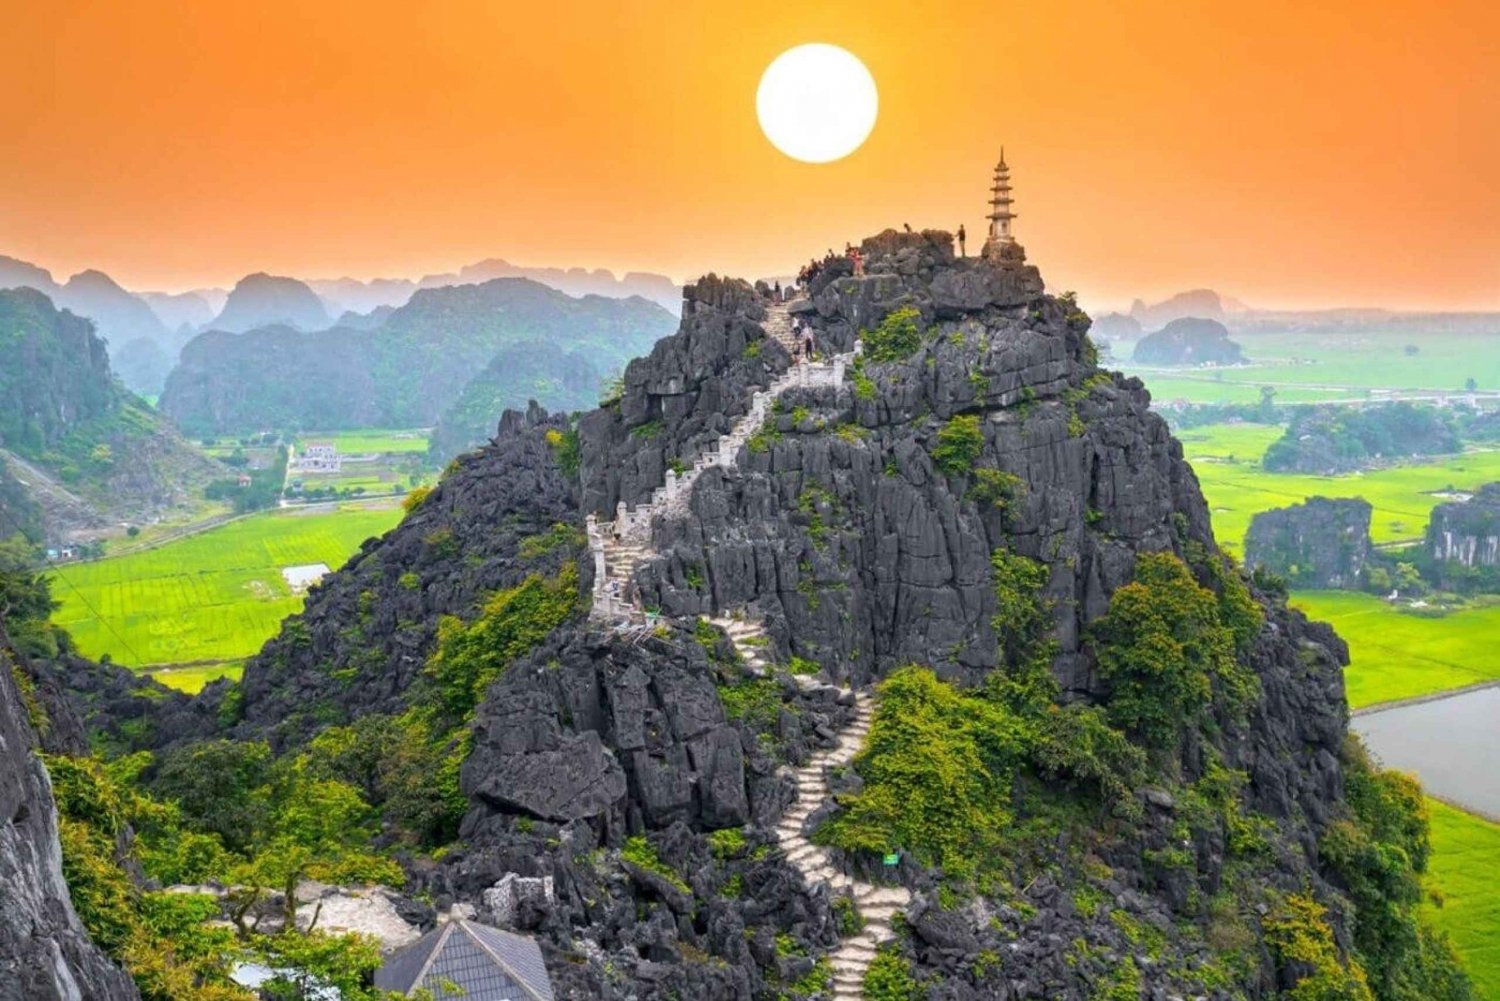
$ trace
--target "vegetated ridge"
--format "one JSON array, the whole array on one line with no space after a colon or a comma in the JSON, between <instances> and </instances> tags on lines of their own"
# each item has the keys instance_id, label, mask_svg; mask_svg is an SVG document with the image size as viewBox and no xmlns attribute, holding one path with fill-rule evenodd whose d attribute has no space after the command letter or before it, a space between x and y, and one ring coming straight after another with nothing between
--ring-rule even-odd
<instances>
[{"instance_id":1,"label":"vegetated ridge","mask_svg":"<svg viewBox=\"0 0 1500 1001\"><path fill-rule=\"evenodd\" d=\"M422 290L374 330L334 329L307 334L283 326L235 334L210 330L188 344L162 395L160 407L192 435L252 430L266 427L319 429L432 426L471 381L505 348L530 343L547 344L557 361L551 378L564 385L576 364L568 352L586 354L602 375L671 329L671 314L641 299L574 298L524 279L500 279L482 284ZM509 402L525 405L525 395Z\"/></svg>"}]
</instances>

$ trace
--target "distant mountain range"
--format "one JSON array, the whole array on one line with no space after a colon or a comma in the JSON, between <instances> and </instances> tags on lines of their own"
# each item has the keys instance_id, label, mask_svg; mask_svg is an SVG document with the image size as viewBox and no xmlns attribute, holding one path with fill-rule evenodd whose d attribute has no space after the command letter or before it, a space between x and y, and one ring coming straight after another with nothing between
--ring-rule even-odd
<instances>
[{"instance_id":1,"label":"distant mountain range","mask_svg":"<svg viewBox=\"0 0 1500 1001\"><path fill-rule=\"evenodd\" d=\"M408 302L368 329L348 325L306 334L283 324L238 334L212 329L187 344L161 395L160 408L190 434L217 434L269 428L332 429L383 426L433 426L456 401L461 405L443 439L456 450L488 436L503 406L524 406L530 397L554 409L588 402L604 377L672 331L677 317L644 298L572 297L530 279L502 278L476 284L417 290ZM465 388L478 377L484 385L465 396Z\"/></svg>"},{"instance_id":2,"label":"distant mountain range","mask_svg":"<svg viewBox=\"0 0 1500 1001\"><path fill-rule=\"evenodd\" d=\"M308 281L309 286L338 311L366 313L383 306L397 307L405 304L416 290L463 284L475 284L499 278L527 278L574 296L597 295L612 298L643 297L676 314L680 310L681 286L664 275L631 271L618 278L607 269L559 268L531 268L514 265L501 259L490 259L461 268L458 272L427 275L416 281L404 279L376 279L364 282L349 278Z\"/></svg>"},{"instance_id":3,"label":"distant mountain range","mask_svg":"<svg viewBox=\"0 0 1500 1001\"><path fill-rule=\"evenodd\" d=\"M197 334L211 328L236 333L279 324L306 332L337 326L372 329L420 290L485 282L498 278L527 278L574 296L595 295L619 299L639 296L677 314L680 307L681 287L664 275L630 272L618 278L606 269L526 268L493 258L447 273L427 275L419 279L375 279L367 282L348 278L309 281L260 273L246 276L230 291L210 287L181 293L127 290L102 272L88 269L60 283L45 269L23 260L0 255L0 289L27 287L43 293L58 306L94 321L96 331L106 341L116 374L133 391L150 396L159 393L183 346Z\"/></svg>"}]
</instances>

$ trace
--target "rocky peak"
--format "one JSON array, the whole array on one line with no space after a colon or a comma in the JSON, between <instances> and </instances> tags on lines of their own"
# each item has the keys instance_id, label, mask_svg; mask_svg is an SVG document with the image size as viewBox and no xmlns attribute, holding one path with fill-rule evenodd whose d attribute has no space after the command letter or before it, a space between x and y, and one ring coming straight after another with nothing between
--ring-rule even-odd
<instances>
[{"instance_id":1,"label":"rocky peak","mask_svg":"<svg viewBox=\"0 0 1500 1001\"><path fill-rule=\"evenodd\" d=\"M285 324L303 331L319 330L328 326L330 321L323 303L308 285L298 279L255 273L242 278L231 291L221 313L213 322L214 329L237 333L268 325Z\"/></svg>"}]
</instances>

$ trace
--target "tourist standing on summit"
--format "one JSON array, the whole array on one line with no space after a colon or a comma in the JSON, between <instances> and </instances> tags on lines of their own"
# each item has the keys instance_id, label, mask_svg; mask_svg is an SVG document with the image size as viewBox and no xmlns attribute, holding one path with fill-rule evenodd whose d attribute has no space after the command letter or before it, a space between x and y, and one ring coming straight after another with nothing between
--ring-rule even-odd
<instances>
[{"instance_id":1,"label":"tourist standing on summit","mask_svg":"<svg viewBox=\"0 0 1500 1001\"><path fill-rule=\"evenodd\" d=\"M957 237L959 244L962 257L966 257L966 249L965 247L966 233L963 223L959 225L957 232Z\"/></svg>"}]
</instances>

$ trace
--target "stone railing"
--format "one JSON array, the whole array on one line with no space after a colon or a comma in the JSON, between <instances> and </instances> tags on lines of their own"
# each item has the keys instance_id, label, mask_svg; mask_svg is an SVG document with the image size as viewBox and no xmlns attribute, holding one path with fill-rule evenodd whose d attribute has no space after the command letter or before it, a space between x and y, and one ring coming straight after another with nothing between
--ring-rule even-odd
<instances>
[{"instance_id":1,"label":"stone railing","mask_svg":"<svg viewBox=\"0 0 1500 1001\"><path fill-rule=\"evenodd\" d=\"M686 514L693 484L704 471L715 466L730 468L736 463L739 451L768 418L773 402L789 389L842 385L849 367L862 347L857 342L854 350L821 363L808 362L795 365L764 389L753 394L750 410L736 421L728 432L706 446L687 471L667 470L664 484L654 489L648 500L632 506L623 501L618 504L613 522L600 522L592 513L587 520L588 540L595 567L593 617L614 620L639 620L644 614L628 592L635 567L653 554L650 547L652 521L656 516L671 517ZM764 329L784 344L792 337L786 303L770 307Z\"/></svg>"}]
</instances>

